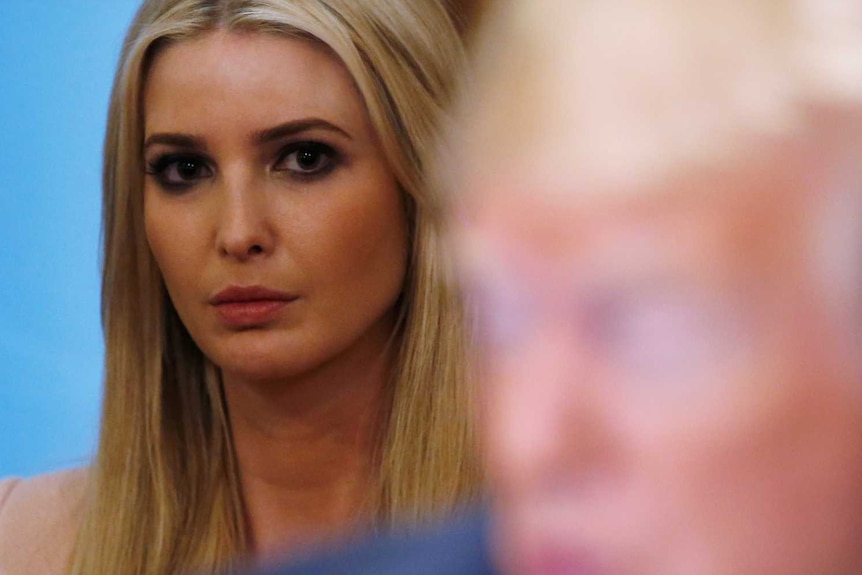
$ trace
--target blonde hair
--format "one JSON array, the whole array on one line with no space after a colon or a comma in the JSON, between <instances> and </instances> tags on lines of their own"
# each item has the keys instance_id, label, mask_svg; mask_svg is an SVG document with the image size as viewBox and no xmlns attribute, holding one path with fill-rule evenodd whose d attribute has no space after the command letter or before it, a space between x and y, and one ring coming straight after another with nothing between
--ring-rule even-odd
<instances>
[{"instance_id":1,"label":"blonde hair","mask_svg":"<svg viewBox=\"0 0 862 575\"><path fill-rule=\"evenodd\" d=\"M725 0L706 2L611 0L498 0L479 36L473 93L464 98L462 156L473 158L470 149L487 158L495 150L498 164L486 166L491 175L516 162L532 160L535 188L578 191L584 199L594 190L643 190L647 181L658 179L680 166L706 166L753 161L753 150L797 137L815 125L828 128L829 121L858 125L862 99L862 5L856 0ZM526 159L532 136L542 139L541 157ZM567 178L567 182L540 182L546 173Z\"/></svg>"},{"instance_id":2,"label":"blonde hair","mask_svg":"<svg viewBox=\"0 0 862 575\"><path fill-rule=\"evenodd\" d=\"M477 492L480 475L471 420L466 353L467 339L460 296L453 290L442 232L438 193L426 177L425 159L435 144L463 57L460 41L444 6L437 0L148 0L141 6L124 43L110 104L104 159L102 316L106 345L105 391L100 444L90 475L88 498L70 569L76 575L158 575L194 570L221 572L239 565L248 545L239 480L219 371L197 348L174 311L144 235L141 91L150 58L163 46L218 29L283 34L326 44L350 72L361 94L390 165L404 192L411 226L411 254L400 304L399 352L390 392L390 411L379 445L379 490L373 496L377 526L428 519L470 500Z\"/></svg>"}]
</instances>

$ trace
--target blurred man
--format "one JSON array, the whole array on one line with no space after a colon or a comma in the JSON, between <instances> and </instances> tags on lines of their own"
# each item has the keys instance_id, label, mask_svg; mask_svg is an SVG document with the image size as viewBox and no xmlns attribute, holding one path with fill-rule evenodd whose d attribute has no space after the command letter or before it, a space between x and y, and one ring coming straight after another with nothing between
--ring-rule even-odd
<instances>
[{"instance_id":1,"label":"blurred man","mask_svg":"<svg viewBox=\"0 0 862 575\"><path fill-rule=\"evenodd\" d=\"M730 0L689 3L667 0L532 0L502 5L479 42L478 72L460 110L459 128L442 161L450 174L463 282L480 316L481 406L491 481L490 545L496 567L506 575L849 575L862 573L862 159L862 3L857 0ZM418 543L376 544L377 554L329 573L482 573L479 527ZM468 559L453 568L447 548Z\"/></svg>"},{"instance_id":2,"label":"blurred man","mask_svg":"<svg viewBox=\"0 0 862 575\"><path fill-rule=\"evenodd\" d=\"M862 574L862 219L862 2L749 0L687 3L664 0L533 0L512 4L480 60L476 87L464 109L463 145L457 148L459 245L466 283L480 312L484 369L481 402L492 480L494 533L501 570L516 575Z\"/></svg>"}]
</instances>

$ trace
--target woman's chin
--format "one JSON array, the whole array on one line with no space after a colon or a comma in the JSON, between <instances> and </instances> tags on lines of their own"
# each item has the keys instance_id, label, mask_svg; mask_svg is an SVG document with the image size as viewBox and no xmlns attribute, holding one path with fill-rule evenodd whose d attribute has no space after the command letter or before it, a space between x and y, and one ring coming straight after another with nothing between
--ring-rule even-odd
<instances>
[{"instance_id":1,"label":"woman's chin","mask_svg":"<svg viewBox=\"0 0 862 575\"><path fill-rule=\"evenodd\" d=\"M308 342L297 341L297 338L287 338L270 333L245 333L233 334L227 338L212 338L207 341L196 341L204 354L214 365L220 369L226 382L235 381L264 382L296 378L307 372L311 371L322 362L319 344L312 345Z\"/></svg>"},{"instance_id":2,"label":"woman's chin","mask_svg":"<svg viewBox=\"0 0 862 575\"><path fill-rule=\"evenodd\" d=\"M285 357L279 358L262 358L256 361L249 358L242 361L226 362L216 365L221 369L225 383L229 384L235 382L266 384L273 383L286 383L292 380L297 380L315 369L315 365L309 362L288 362Z\"/></svg>"}]
</instances>

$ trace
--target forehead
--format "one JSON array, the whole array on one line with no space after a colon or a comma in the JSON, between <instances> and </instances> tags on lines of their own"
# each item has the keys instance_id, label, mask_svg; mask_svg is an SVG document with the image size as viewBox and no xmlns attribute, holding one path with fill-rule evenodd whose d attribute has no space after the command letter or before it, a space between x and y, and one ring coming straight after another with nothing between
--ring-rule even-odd
<instances>
[{"instance_id":1,"label":"forehead","mask_svg":"<svg viewBox=\"0 0 862 575\"><path fill-rule=\"evenodd\" d=\"M213 31L201 36L168 44L156 53L145 80L144 97L145 122L148 130L161 129L196 131L214 123L221 124L239 123L251 128L270 127L273 121L286 121L295 116L318 117L337 124L348 125L362 123L365 113L361 98L346 68L325 45L310 40L257 32L241 32Z\"/></svg>"},{"instance_id":2,"label":"forehead","mask_svg":"<svg viewBox=\"0 0 862 575\"><path fill-rule=\"evenodd\" d=\"M463 270L470 280L502 273L519 275L563 288L582 284L595 287L620 283L645 285L674 279L717 286L753 282L763 284L805 272L811 238L811 212L804 196L790 196L777 203L765 181L763 188L737 194L704 193L700 195L670 193L631 199L617 198L594 205L568 204L520 192L491 197L478 195L459 226L459 252Z\"/></svg>"}]
</instances>

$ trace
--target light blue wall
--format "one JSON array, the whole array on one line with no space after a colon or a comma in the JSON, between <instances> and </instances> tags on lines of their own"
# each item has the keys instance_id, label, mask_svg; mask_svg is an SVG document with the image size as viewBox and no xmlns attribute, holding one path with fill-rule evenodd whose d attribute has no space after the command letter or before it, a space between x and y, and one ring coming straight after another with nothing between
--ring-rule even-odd
<instances>
[{"instance_id":1,"label":"light blue wall","mask_svg":"<svg viewBox=\"0 0 862 575\"><path fill-rule=\"evenodd\" d=\"M0 476L37 474L86 462L96 442L102 373L102 348L99 314L98 240L99 236L101 147L109 89L122 38L140 0L0 0L0 275Z\"/></svg>"}]
</instances>

